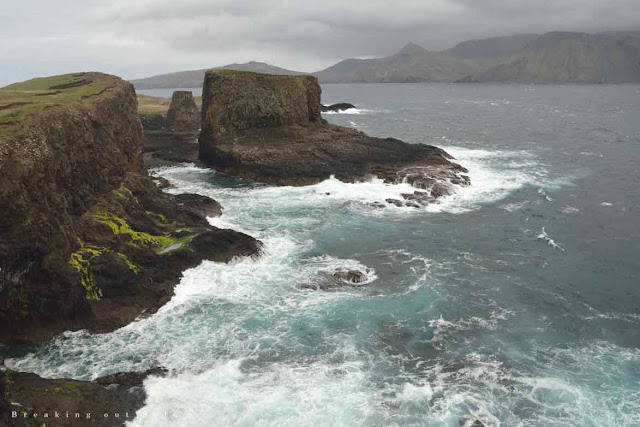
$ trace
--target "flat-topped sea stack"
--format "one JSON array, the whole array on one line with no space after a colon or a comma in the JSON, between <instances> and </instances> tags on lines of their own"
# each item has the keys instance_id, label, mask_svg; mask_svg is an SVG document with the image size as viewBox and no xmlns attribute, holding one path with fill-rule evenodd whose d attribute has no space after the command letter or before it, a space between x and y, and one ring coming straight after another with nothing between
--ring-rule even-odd
<instances>
[{"instance_id":1,"label":"flat-topped sea stack","mask_svg":"<svg viewBox=\"0 0 640 427\"><path fill-rule=\"evenodd\" d=\"M281 76L242 72L210 70L205 75L202 103L202 129L199 139L199 159L223 173L277 185L305 185L317 183L333 175L338 179L349 182L362 180L377 176L391 183L409 182L419 189L415 194L407 194L404 200L391 203L418 206L453 191L455 184L468 185L469 181L465 169L451 161L452 157L439 148L421 144L410 144L391 138L384 139L371 137L357 130L329 124L321 118L321 90L316 78L311 76Z\"/></svg>"},{"instance_id":2,"label":"flat-topped sea stack","mask_svg":"<svg viewBox=\"0 0 640 427\"><path fill-rule=\"evenodd\" d=\"M178 132L194 132L200 130L201 116L200 110L197 107L191 91L175 91L172 96L172 100L169 109L167 113L166 124L168 130Z\"/></svg>"},{"instance_id":3,"label":"flat-topped sea stack","mask_svg":"<svg viewBox=\"0 0 640 427\"><path fill-rule=\"evenodd\" d=\"M144 311L151 313L169 300L183 271L205 259L228 261L239 255L252 255L258 252L259 242L244 234L210 227L205 216L220 214L219 204L203 196L172 196L161 192L150 178L141 173L143 134L137 111L136 95L132 85L116 77L98 73L79 73L36 79L0 88L0 286L0 342L42 342L65 330L88 329L99 332L112 330L131 322Z\"/></svg>"}]
</instances>

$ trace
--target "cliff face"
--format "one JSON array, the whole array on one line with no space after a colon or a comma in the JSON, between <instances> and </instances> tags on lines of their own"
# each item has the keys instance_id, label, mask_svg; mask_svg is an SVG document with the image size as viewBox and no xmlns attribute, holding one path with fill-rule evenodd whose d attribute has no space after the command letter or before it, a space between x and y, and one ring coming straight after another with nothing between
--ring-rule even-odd
<instances>
[{"instance_id":1,"label":"cliff face","mask_svg":"<svg viewBox=\"0 0 640 427\"><path fill-rule=\"evenodd\" d=\"M160 193L150 179L140 175L143 136L133 86L116 77L95 73L82 73L33 80L0 89L0 204L3 210L0 220L0 325L0 341L19 342L41 342L66 329L87 328L98 331L111 330L132 321L143 310L155 310L170 298L173 287L182 270L206 257L224 261L235 255L257 253L257 242L247 236L209 228L205 219L180 206L175 197ZM205 242L213 243L215 247L204 250Z\"/></svg>"},{"instance_id":2,"label":"cliff face","mask_svg":"<svg viewBox=\"0 0 640 427\"><path fill-rule=\"evenodd\" d=\"M305 185L319 182L333 175L345 181L363 180L374 174L392 183L409 181L421 190L405 199L416 206L453 191L452 185L468 185L465 169L450 161L451 157L440 148L419 144L408 144L392 138L383 139L371 137L353 129L330 125L321 119L320 89L314 77L265 76L253 73L227 73L212 71L207 73L203 92L203 121L199 141L199 157L203 162L225 173L277 185ZM405 204L405 200L392 203Z\"/></svg>"},{"instance_id":3,"label":"cliff face","mask_svg":"<svg viewBox=\"0 0 640 427\"><path fill-rule=\"evenodd\" d=\"M320 88L316 78L311 76L281 76L242 72L208 71L205 76L203 91L203 134L215 139L239 130L284 126L297 124L302 125L320 120Z\"/></svg>"}]
</instances>

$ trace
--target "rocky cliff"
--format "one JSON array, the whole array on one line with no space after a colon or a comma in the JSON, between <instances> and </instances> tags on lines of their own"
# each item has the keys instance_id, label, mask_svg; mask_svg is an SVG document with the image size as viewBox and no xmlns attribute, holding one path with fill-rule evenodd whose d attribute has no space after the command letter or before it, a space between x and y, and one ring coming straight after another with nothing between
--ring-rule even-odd
<instances>
[{"instance_id":1,"label":"rocky cliff","mask_svg":"<svg viewBox=\"0 0 640 427\"><path fill-rule=\"evenodd\" d=\"M96 331L109 331L130 322L144 310L152 312L168 300L182 271L206 258L225 262L237 255L257 254L259 243L248 236L209 227L202 210L194 210L194 203L210 207L210 200L191 201L187 206L179 197L162 194L150 179L140 174L143 137L133 86L116 77L98 73L79 73L33 80L0 88L0 205L3 211L0 217L0 325L0 341L33 343L44 341L65 330L89 329Z\"/></svg>"},{"instance_id":2,"label":"rocky cliff","mask_svg":"<svg viewBox=\"0 0 640 427\"><path fill-rule=\"evenodd\" d=\"M333 175L345 181L363 180L375 174L390 183L411 182L417 189L414 194L407 194L404 201L391 201L400 204L410 204L416 207L452 191L455 185L468 185L464 168L452 162L450 156L439 148L421 144L408 144L392 138L383 139L370 137L356 130L327 124L320 116L320 88L315 77L270 76L251 73L209 71L206 75L203 93L203 124L199 139L199 158L207 164L225 173L277 185L305 185L319 182Z\"/></svg>"}]
</instances>

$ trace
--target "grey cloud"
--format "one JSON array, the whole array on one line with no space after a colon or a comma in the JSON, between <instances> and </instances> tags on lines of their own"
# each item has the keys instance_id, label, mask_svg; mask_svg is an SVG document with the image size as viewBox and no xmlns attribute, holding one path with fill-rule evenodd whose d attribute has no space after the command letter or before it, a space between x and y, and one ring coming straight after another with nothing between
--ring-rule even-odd
<instances>
[{"instance_id":1,"label":"grey cloud","mask_svg":"<svg viewBox=\"0 0 640 427\"><path fill-rule=\"evenodd\" d=\"M528 32L544 32L554 30L591 31L639 29L640 7L636 0L536 0L406 0L398 3L385 0L327 0L322 2L283 0L191 0L178 2L165 0L68 0L64 5L46 0L27 0L0 5L0 85L35 76L89 69L97 69L133 78L174 71L256 60L303 71L316 71L348 57L365 57L389 55L411 40L429 49L444 49L468 39Z\"/></svg>"}]
</instances>

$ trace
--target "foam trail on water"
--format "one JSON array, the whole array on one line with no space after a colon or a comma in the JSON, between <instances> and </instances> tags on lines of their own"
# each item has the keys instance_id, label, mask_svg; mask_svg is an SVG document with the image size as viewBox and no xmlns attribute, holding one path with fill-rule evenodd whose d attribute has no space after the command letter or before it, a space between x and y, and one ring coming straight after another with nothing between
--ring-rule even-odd
<instances>
[{"instance_id":1,"label":"foam trail on water","mask_svg":"<svg viewBox=\"0 0 640 427\"><path fill-rule=\"evenodd\" d=\"M548 245L556 249L560 249L563 253L566 250L561 247L551 238L550 238L546 232L545 227L542 227L542 233L541 233L537 236L537 240L538 239L546 241Z\"/></svg>"}]
</instances>

